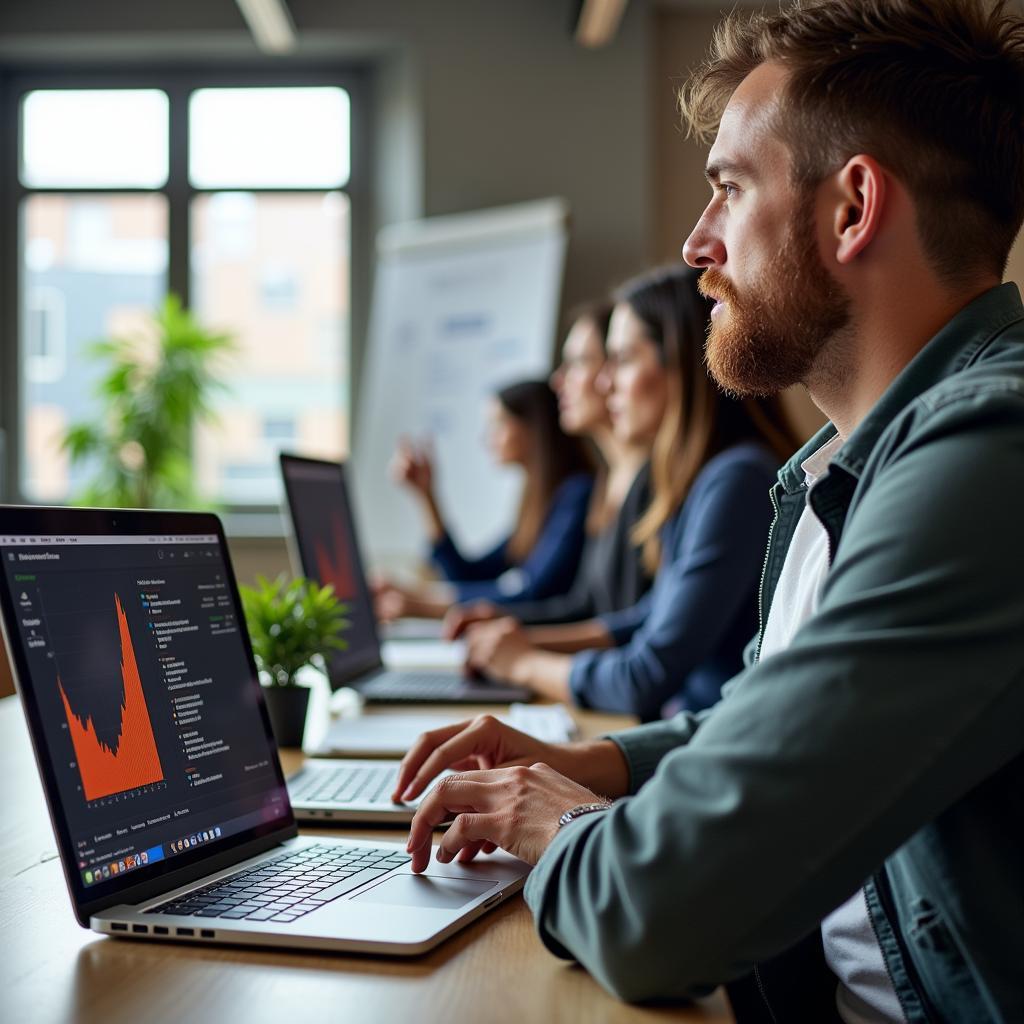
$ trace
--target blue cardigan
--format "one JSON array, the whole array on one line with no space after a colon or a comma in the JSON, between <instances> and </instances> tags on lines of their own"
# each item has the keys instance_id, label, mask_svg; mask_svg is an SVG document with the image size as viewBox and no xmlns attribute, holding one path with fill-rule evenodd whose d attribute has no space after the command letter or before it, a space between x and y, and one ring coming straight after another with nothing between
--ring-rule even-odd
<instances>
[{"instance_id":1,"label":"blue cardigan","mask_svg":"<svg viewBox=\"0 0 1024 1024\"><path fill-rule=\"evenodd\" d=\"M587 650L572 657L570 688L576 702L583 707L638 714L644 721L658 717L663 705L673 697L680 697L684 708L695 711L717 702L722 684L742 668L742 651L757 629L757 593L772 512L768 491L776 480L777 459L763 447L747 441L714 456L699 473L680 509L661 531L662 560L652 589L630 609L600 617L617 647L611 650Z\"/></svg>"},{"instance_id":2,"label":"blue cardigan","mask_svg":"<svg viewBox=\"0 0 1024 1024\"><path fill-rule=\"evenodd\" d=\"M521 564L512 563L507 554L508 537L477 559L465 559L447 533L433 548L431 554L433 563L455 588L457 602L484 599L501 604L517 601L536 600L566 593L574 582L585 539L585 525L594 478L586 474L576 474L564 480L553 496L544 524L535 544Z\"/></svg>"}]
</instances>

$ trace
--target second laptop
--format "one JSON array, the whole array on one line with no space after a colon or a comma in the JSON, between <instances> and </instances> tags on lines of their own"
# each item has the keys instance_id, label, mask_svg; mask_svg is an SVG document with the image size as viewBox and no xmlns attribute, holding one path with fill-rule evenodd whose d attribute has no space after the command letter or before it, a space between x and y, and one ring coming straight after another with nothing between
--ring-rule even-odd
<instances>
[{"instance_id":1,"label":"second laptop","mask_svg":"<svg viewBox=\"0 0 1024 1024\"><path fill-rule=\"evenodd\" d=\"M491 703L504 704L531 700L532 692L524 688L468 678L455 672L427 672L386 668L383 662L376 618L359 548L344 464L281 454L280 461L297 554L303 574L323 585L332 584L338 597L347 605L351 624L345 635L347 649L333 653L328 659L328 677L333 690L348 686L358 691L366 700L377 702L455 703L474 704Z\"/></svg>"}]
</instances>

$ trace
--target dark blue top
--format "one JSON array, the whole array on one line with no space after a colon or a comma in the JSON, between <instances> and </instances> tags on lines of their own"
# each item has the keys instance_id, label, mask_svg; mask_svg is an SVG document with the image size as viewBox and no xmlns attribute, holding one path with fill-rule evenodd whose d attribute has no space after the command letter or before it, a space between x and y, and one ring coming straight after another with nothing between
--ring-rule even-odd
<instances>
[{"instance_id":1,"label":"dark blue top","mask_svg":"<svg viewBox=\"0 0 1024 1024\"><path fill-rule=\"evenodd\" d=\"M679 511L661 530L662 558L653 588L628 610L599 617L617 645L613 650L588 650L573 656L569 684L575 701L583 707L638 714L644 720L656 719L664 703L677 696L687 710L698 710L717 702L722 684L742 669L742 650L757 630L757 592L772 514L769 489L775 483L778 461L762 446L749 442L735 446L713 457L699 473Z\"/></svg>"},{"instance_id":2,"label":"dark blue top","mask_svg":"<svg viewBox=\"0 0 1024 1024\"><path fill-rule=\"evenodd\" d=\"M586 474L576 474L564 480L553 496L543 527L533 547L521 564L514 564L507 556L508 537L490 551L475 559L465 559L447 533L431 550L432 561L448 581L454 585L458 602L483 599L502 604L516 601L535 600L566 593L575 579L585 539L585 525L594 478Z\"/></svg>"},{"instance_id":3,"label":"dark blue top","mask_svg":"<svg viewBox=\"0 0 1024 1024\"><path fill-rule=\"evenodd\" d=\"M648 591L653 581L642 563L641 551L631 540L632 529L650 504L650 464L646 463L637 473L614 519L601 531L586 538L577 575L568 593L536 601L517 601L506 606L508 612L525 625L548 625L583 621L631 607Z\"/></svg>"}]
</instances>

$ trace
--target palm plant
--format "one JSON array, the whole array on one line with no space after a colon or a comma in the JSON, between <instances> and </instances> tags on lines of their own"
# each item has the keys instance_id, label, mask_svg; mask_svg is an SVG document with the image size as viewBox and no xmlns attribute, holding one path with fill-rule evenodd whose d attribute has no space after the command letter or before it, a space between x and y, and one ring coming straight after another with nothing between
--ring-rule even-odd
<instances>
[{"instance_id":1,"label":"palm plant","mask_svg":"<svg viewBox=\"0 0 1024 1024\"><path fill-rule=\"evenodd\" d=\"M101 380L97 391L106 408L98 422L80 422L69 426L61 444L73 463L94 461L96 472L78 499L83 504L122 507L194 507L201 500L195 488L191 459L192 433L196 422L213 417L211 395L225 386L218 372L218 362L235 347L230 335L204 331L176 295L169 295L154 317L155 339L113 338L97 342L89 350L93 358L109 363L109 370Z\"/></svg>"}]
</instances>

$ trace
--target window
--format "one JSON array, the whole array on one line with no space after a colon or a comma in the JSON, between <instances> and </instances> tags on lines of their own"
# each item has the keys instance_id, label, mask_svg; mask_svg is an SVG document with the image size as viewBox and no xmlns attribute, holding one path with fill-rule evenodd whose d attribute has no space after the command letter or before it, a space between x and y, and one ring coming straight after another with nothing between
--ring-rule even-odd
<instances>
[{"instance_id":1,"label":"window","mask_svg":"<svg viewBox=\"0 0 1024 1024\"><path fill-rule=\"evenodd\" d=\"M120 90L38 90L27 93L22 104L22 143L19 180L28 188L158 188L166 183L168 175L168 97L163 91L150 89L128 89Z\"/></svg>"},{"instance_id":2,"label":"window","mask_svg":"<svg viewBox=\"0 0 1024 1024\"><path fill-rule=\"evenodd\" d=\"M232 89L197 89L190 101L190 179L197 188L341 188L349 179L349 97L341 88L292 88Z\"/></svg>"},{"instance_id":3,"label":"window","mask_svg":"<svg viewBox=\"0 0 1024 1024\"><path fill-rule=\"evenodd\" d=\"M224 369L228 387L214 398L214 417L195 431L192 454L198 489L212 501L226 508L268 508L281 497L276 456L282 447L336 459L347 453L352 193L350 90L332 82L298 84L144 81L115 88L16 86L9 113L17 120L18 253L17 372L20 416L3 424L17 438L19 494L32 501L72 501L91 474L89 466L70 466L60 444L69 424L101 415L96 385L104 369L90 357L90 345L101 338L145 334L148 316L171 290L181 295L205 328L232 333L236 348Z\"/></svg>"},{"instance_id":4,"label":"window","mask_svg":"<svg viewBox=\"0 0 1024 1024\"><path fill-rule=\"evenodd\" d=\"M343 283L347 261L348 201L341 192L311 192L298 194L218 192L197 197L192 209L192 303L204 323L234 331L240 345L230 391L218 400L218 421L200 431L196 448L196 467L205 490L215 489L230 505L272 501L279 494L277 453L282 446L337 457L347 443L342 349L348 312ZM279 446L259 428L266 419L293 421L296 429ZM323 321L330 322L331 347L318 344Z\"/></svg>"},{"instance_id":5,"label":"window","mask_svg":"<svg viewBox=\"0 0 1024 1024\"><path fill-rule=\"evenodd\" d=\"M73 497L91 475L90 467L78 465L72 470L61 448L61 440L69 424L98 416L100 407L95 392L102 369L88 356L88 348L101 337L143 330L147 312L157 307L167 287L167 202L160 194L131 194L35 193L23 199L20 210L23 259L21 268L22 440L21 480L24 496L34 501L64 501Z\"/></svg>"}]
</instances>

